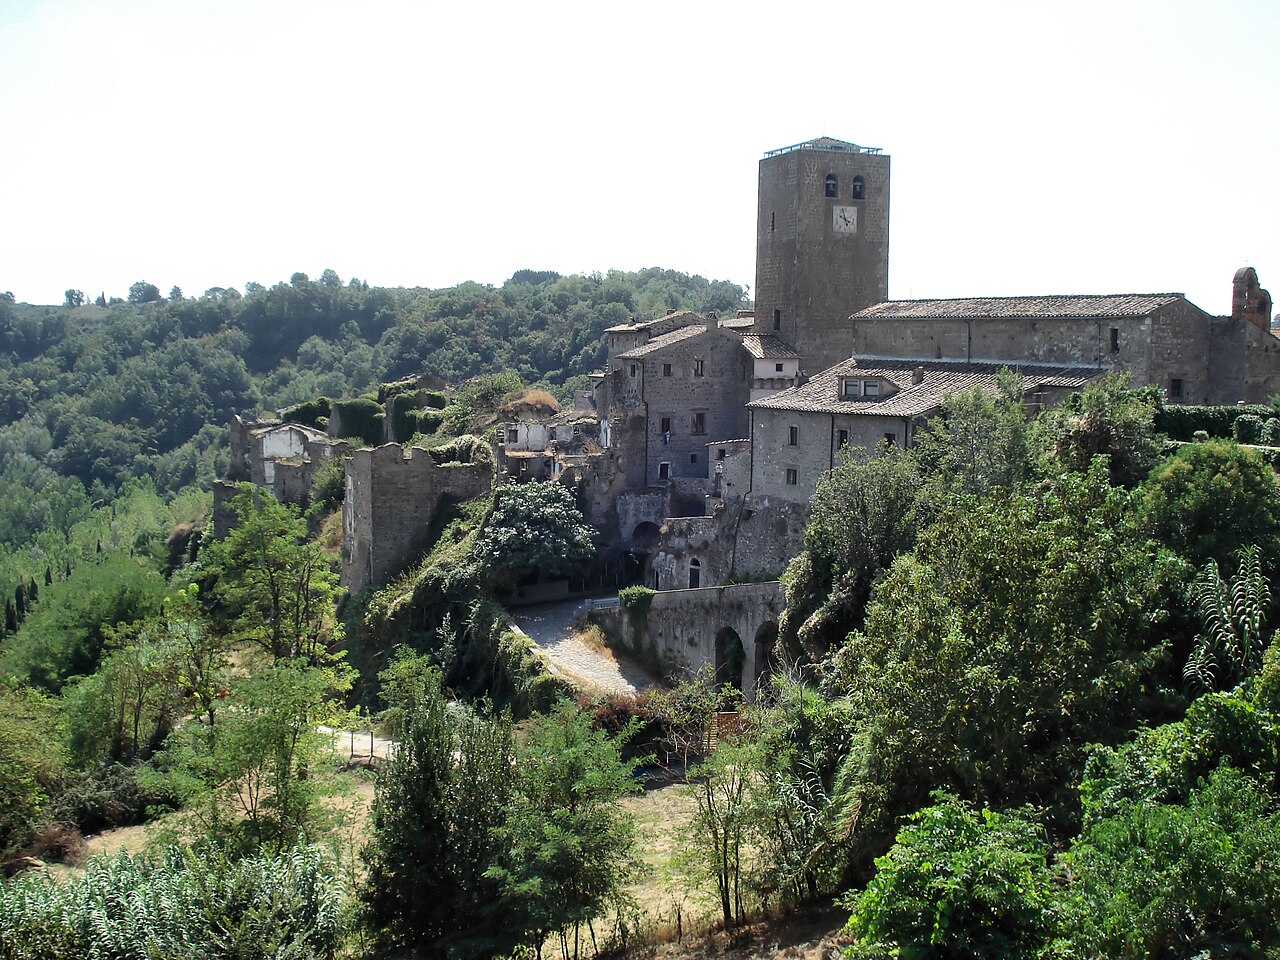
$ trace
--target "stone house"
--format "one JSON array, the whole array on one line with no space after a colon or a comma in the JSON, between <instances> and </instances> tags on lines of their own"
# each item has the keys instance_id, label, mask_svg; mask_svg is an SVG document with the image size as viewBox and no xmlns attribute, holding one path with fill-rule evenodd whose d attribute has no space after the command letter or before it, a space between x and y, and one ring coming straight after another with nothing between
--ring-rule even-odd
<instances>
[{"instance_id":1,"label":"stone house","mask_svg":"<svg viewBox=\"0 0 1280 960\"><path fill-rule=\"evenodd\" d=\"M1021 377L1023 397L1036 404L1050 405L1104 373L1100 368L1074 365L1023 365L956 361L853 358L824 371L805 384L752 403L750 478L747 489L751 494L807 504L821 475L836 465L841 449L873 450L881 442L911 447L917 427L940 408L947 396L977 387L995 392L1001 369L1011 368Z\"/></svg>"}]
</instances>

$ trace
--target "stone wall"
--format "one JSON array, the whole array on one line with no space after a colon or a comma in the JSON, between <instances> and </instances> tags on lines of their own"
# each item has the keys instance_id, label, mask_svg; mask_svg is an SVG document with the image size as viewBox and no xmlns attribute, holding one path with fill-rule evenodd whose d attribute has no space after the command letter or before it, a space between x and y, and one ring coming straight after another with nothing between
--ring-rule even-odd
<instances>
[{"instance_id":1,"label":"stone wall","mask_svg":"<svg viewBox=\"0 0 1280 960\"><path fill-rule=\"evenodd\" d=\"M343 509L343 546L342 585L353 593L370 584L385 584L429 548L430 529L443 497L464 500L483 495L492 489L493 475L490 463L437 464L428 451L389 444L377 448L356 450L346 465L346 493Z\"/></svg>"},{"instance_id":2,"label":"stone wall","mask_svg":"<svg viewBox=\"0 0 1280 960\"><path fill-rule=\"evenodd\" d=\"M777 636L777 622L785 605L781 585L775 582L659 592L652 597L641 634L636 637L636 625L630 621L626 612L608 609L593 611L590 617L641 657L655 659L665 677L678 680L711 663L716 668L718 681L737 684L748 699L753 698L759 678L769 672ZM727 649L736 635L743 654L740 671L732 676L727 669Z\"/></svg>"}]
</instances>

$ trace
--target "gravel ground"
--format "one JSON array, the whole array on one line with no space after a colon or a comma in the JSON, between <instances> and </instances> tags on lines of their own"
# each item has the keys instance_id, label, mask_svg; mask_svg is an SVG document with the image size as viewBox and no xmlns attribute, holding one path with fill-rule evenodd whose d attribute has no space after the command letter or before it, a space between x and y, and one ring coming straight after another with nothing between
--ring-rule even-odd
<instances>
[{"instance_id":1,"label":"gravel ground","mask_svg":"<svg viewBox=\"0 0 1280 960\"><path fill-rule=\"evenodd\" d=\"M587 601L564 601L516 609L510 612L517 627L534 641L551 663L556 672L578 681L585 686L601 692L633 692L661 685L660 681L632 661L612 651L600 649L576 637L571 627L587 609Z\"/></svg>"}]
</instances>

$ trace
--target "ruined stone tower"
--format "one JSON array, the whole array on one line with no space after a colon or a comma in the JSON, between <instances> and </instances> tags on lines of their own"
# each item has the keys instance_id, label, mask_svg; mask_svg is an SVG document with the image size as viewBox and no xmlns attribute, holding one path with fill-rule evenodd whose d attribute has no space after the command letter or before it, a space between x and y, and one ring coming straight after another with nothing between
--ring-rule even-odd
<instances>
[{"instance_id":1,"label":"ruined stone tower","mask_svg":"<svg viewBox=\"0 0 1280 960\"><path fill-rule=\"evenodd\" d=\"M800 353L803 372L810 376L850 356L853 344L849 315L888 298L889 194L890 158L879 150L825 137L771 151L760 161L756 275L756 333L780 336Z\"/></svg>"}]
</instances>

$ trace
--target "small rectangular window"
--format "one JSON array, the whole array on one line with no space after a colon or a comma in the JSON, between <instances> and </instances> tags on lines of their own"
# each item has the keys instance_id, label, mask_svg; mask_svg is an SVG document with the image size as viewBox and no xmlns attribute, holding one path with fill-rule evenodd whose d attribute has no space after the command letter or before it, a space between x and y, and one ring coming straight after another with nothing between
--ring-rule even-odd
<instances>
[{"instance_id":1,"label":"small rectangular window","mask_svg":"<svg viewBox=\"0 0 1280 960\"><path fill-rule=\"evenodd\" d=\"M689 463L696 465L698 462L698 453L691 453Z\"/></svg>"},{"instance_id":2,"label":"small rectangular window","mask_svg":"<svg viewBox=\"0 0 1280 960\"><path fill-rule=\"evenodd\" d=\"M1183 381L1179 378L1171 378L1169 382L1168 395L1169 399L1181 399L1183 395Z\"/></svg>"},{"instance_id":3,"label":"small rectangular window","mask_svg":"<svg viewBox=\"0 0 1280 960\"><path fill-rule=\"evenodd\" d=\"M507 432L507 442L513 444L518 442L519 438L519 433L518 428L509 428Z\"/></svg>"},{"instance_id":4,"label":"small rectangular window","mask_svg":"<svg viewBox=\"0 0 1280 960\"><path fill-rule=\"evenodd\" d=\"M716 460L724 460L726 455L725 449L719 448L716 452L717 453Z\"/></svg>"},{"instance_id":5,"label":"small rectangular window","mask_svg":"<svg viewBox=\"0 0 1280 960\"><path fill-rule=\"evenodd\" d=\"M706 413L701 411L691 413L691 434L696 435L702 435L706 433Z\"/></svg>"},{"instance_id":6,"label":"small rectangular window","mask_svg":"<svg viewBox=\"0 0 1280 960\"><path fill-rule=\"evenodd\" d=\"M668 480L670 476L670 462L660 462L658 466L658 480Z\"/></svg>"},{"instance_id":7,"label":"small rectangular window","mask_svg":"<svg viewBox=\"0 0 1280 960\"><path fill-rule=\"evenodd\" d=\"M795 468L786 468L785 475L785 481L786 485L794 486L798 484L798 470Z\"/></svg>"},{"instance_id":8,"label":"small rectangular window","mask_svg":"<svg viewBox=\"0 0 1280 960\"><path fill-rule=\"evenodd\" d=\"M1110 329L1110 351L1113 353L1119 353L1119 329L1114 327Z\"/></svg>"},{"instance_id":9,"label":"small rectangular window","mask_svg":"<svg viewBox=\"0 0 1280 960\"><path fill-rule=\"evenodd\" d=\"M861 384L859 380L847 379L842 382L842 389L841 394L843 399L855 399L859 397Z\"/></svg>"},{"instance_id":10,"label":"small rectangular window","mask_svg":"<svg viewBox=\"0 0 1280 960\"><path fill-rule=\"evenodd\" d=\"M665 435L670 433L671 427L671 417L662 417L660 420L660 432Z\"/></svg>"},{"instance_id":11,"label":"small rectangular window","mask_svg":"<svg viewBox=\"0 0 1280 960\"><path fill-rule=\"evenodd\" d=\"M634 379L637 375L637 365L633 363L630 366L630 376Z\"/></svg>"},{"instance_id":12,"label":"small rectangular window","mask_svg":"<svg viewBox=\"0 0 1280 960\"><path fill-rule=\"evenodd\" d=\"M880 383L877 381L865 381L863 384L863 397L874 398L880 396Z\"/></svg>"},{"instance_id":13,"label":"small rectangular window","mask_svg":"<svg viewBox=\"0 0 1280 960\"><path fill-rule=\"evenodd\" d=\"M896 445L897 439L896 433L892 432L884 432L884 441L892 446Z\"/></svg>"},{"instance_id":14,"label":"small rectangular window","mask_svg":"<svg viewBox=\"0 0 1280 960\"><path fill-rule=\"evenodd\" d=\"M793 425L788 428L789 431L788 436L789 437L788 444L790 446L798 446L798 426Z\"/></svg>"},{"instance_id":15,"label":"small rectangular window","mask_svg":"<svg viewBox=\"0 0 1280 960\"><path fill-rule=\"evenodd\" d=\"M847 446L849 441L849 431L845 429L841 429L837 431L837 449Z\"/></svg>"},{"instance_id":16,"label":"small rectangular window","mask_svg":"<svg viewBox=\"0 0 1280 960\"><path fill-rule=\"evenodd\" d=\"M695 358L693 362L693 375L697 377L704 376L704 359Z\"/></svg>"},{"instance_id":17,"label":"small rectangular window","mask_svg":"<svg viewBox=\"0 0 1280 960\"><path fill-rule=\"evenodd\" d=\"M780 362L775 364L775 372L781 373L784 369L784 365Z\"/></svg>"},{"instance_id":18,"label":"small rectangular window","mask_svg":"<svg viewBox=\"0 0 1280 960\"><path fill-rule=\"evenodd\" d=\"M672 377L672 365L669 363L664 363L662 366L662 373L663 377Z\"/></svg>"},{"instance_id":19,"label":"small rectangular window","mask_svg":"<svg viewBox=\"0 0 1280 960\"><path fill-rule=\"evenodd\" d=\"M773 329L776 331L780 330L781 313L780 309L774 309L773 316Z\"/></svg>"}]
</instances>

